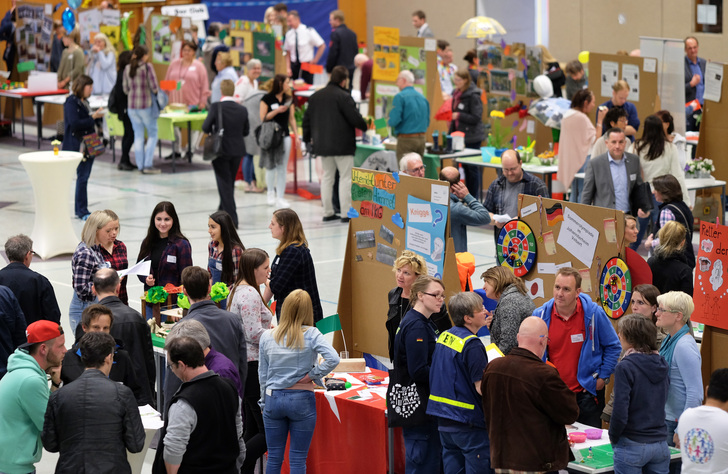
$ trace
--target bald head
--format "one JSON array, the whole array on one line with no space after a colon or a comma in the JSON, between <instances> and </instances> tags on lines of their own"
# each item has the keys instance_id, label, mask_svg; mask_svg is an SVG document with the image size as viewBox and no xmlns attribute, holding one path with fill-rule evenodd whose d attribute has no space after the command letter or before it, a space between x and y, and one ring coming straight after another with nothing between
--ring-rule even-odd
<instances>
[{"instance_id":1,"label":"bald head","mask_svg":"<svg viewBox=\"0 0 728 474\"><path fill-rule=\"evenodd\" d=\"M120 284L120 279L117 272L110 268L103 268L96 271L93 276L93 290L100 300L108 296L118 295L118 292Z\"/></svg>"},{"instance_id":2,"label":"bald head","mask_svg":"<svg viewBox=\"0 0 728 474\"><path fill-rule=\"evenodd\" d=\"M369 60L369 58L367 55L360 53L355 56L354 60L354 64L356 68L358 68L363 64Z\"/></svg>"},{"instance_id":3,"label":"bald head","mask_svg":"<svg viewBox=\"0 0 728 474\"><path fill-rule=\"evenodd\" d=\"M512 183L518 183L523 177L523 173L521 160L518 152L512 149L510 149L503 152L501 159L503 173L507 180Z\"/></svg>"},{"instance_id":4,"label":"bald head","mask_svg":"<svg viewBox=\"0 0 728 474\"><path fill-rule=\"evenodd\" d=\"M458 183L460 180L460 174L457 168L450 166L442 168L440 175L440 180L446 181L452 185Z\"/></svg>"},{"instance_id":5,"label":"bald head","mask_svg":"<svg viewBox=\"0 0 728 474\"><path fill-rule=\"evenodd\" d=\"M542 358L548 343L548 328L546 324L541 318L534 316L530 316L522 322L517 336L518 346L525 349L529 350L540 358Z\"/></svg>"}]
</instances>

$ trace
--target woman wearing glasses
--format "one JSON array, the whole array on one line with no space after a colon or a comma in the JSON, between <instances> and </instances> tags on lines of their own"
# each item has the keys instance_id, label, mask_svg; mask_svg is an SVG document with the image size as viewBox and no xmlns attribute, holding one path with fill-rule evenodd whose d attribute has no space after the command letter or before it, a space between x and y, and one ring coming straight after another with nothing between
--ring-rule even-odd
<instances>
[{"instance_id":1,"label":"woman wearing glasses","mask_svg":"<svg viewBox=\"0 0 728 474\"><path fill-rule=\"evenodd\" d=\"M421 402L426 406L430 391L429 383L432 358L436 343L435 327L430 317L440 311L444 303L445 289L441 280L427 275L417 277L411 288L410 301L412 307L402 320L395 338L394 351L394 366L405 373L418 387L418 392L422 398ZM402 427L406 452L406 473L431 473L436 474L440 472L441 447L437 421L429 415L424 422L415 426Z\"/></svg>"},{"instance_id":2,"label":"woman wearing glasses","mask_svg":"<svg viewBox=\"0 0 728 474\"><path fill-rule=\"evenodd\" d=\"M691 297L686 293L678 291L672 291L657 297L658 304L657 313L657 327L668 333L663 341L659 351L670 367L669 372L670 383L665 410L666 423L668 428L667 443L671 446L679 446L680 441L676 430L679 417L686 409L702 405L703 397L703 387L701 371L701 358L699 350L693 337L689 334L688 320L694 309L694 304Z\"/></svg>"}]
</instances>

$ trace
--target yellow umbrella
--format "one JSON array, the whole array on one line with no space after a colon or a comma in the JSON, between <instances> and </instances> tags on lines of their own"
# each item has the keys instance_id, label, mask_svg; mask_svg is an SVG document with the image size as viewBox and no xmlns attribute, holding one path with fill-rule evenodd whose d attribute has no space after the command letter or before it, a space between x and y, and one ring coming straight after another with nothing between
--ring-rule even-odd
<instances>
[{"instance_id":1,"label":"yellow umbrella","mask_svg":"<svg viewBox=\"0 0 728 474\"><path fill-rule=\"evenodd\" d=\"M457 35L458 38L483 38L489 35L497 34L501 35L505 35L506 31L498 21L490 17L478 16L468 20L461 26Z\"/></svg>"}]
</instances>

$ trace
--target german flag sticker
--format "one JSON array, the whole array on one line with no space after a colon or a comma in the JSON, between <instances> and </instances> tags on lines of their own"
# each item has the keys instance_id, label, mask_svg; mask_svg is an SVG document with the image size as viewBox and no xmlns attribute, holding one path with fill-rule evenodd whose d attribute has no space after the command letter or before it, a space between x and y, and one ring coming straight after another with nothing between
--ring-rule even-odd
<instances>
[{"instance_id":1,"label":"german flag sticker","mask_svg":"<svg viewBox=\"0 0 728 474\"><path fill-rule=\"evenodd\" d=\"M418 338L417 337L416 342L423 342L423 338Z\"/></svg>"}]
</instances>

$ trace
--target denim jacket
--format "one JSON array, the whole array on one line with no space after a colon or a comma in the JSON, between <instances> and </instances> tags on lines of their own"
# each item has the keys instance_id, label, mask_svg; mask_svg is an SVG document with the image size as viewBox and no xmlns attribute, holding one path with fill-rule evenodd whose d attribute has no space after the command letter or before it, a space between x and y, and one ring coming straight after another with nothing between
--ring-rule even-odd
<instances>
[{"instance_id":1,"label":"denim jacket","mask_svg":"<svg viewBox=\"0 0 728 474\"><path fill-rule=\"evenodd\" d=\"M331 372L339 363L340 359L335 349L326 340L317 328L304 326L304 349L289 348L276 342L273 336L273 329L265 331L260 339L259 352L259 379L261 390L259 405L263 408L268 390L281 390L291 387L307 374L319 385L323 385L322 377ZM317 355L322 355L323 360L318 364Z\"/></svg>"}]
</instances>

